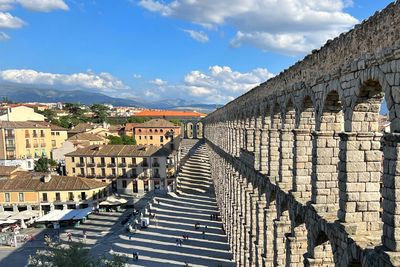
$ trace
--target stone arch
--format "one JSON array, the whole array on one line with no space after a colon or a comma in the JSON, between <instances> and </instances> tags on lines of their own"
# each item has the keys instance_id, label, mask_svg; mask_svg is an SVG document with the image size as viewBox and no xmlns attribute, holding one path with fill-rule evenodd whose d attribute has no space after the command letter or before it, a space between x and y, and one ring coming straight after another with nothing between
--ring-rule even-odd
<instances>
[{"instance_id":1,"label":"stone arch","mask_svg":"<svg viewBox=\"0 0 400 267\"><path fill-rule=\"evenodd\" d=\"M330 90L324 98L324 100L319 116L316 121L316 131L334 131L339 132L343 131L344 125L343 103L343 99L341 98L340 91L336 90Z\"/></svg>"},{"instance_id":2,"label":"stone arch","mask_svg":"<svg viewBox=\"0 0 400 267\"><path fill-rule=\"evenodd\" d=\"M200 139L204 138L203 137L203 122L197 122L196 127L197 138Z\"/></svg>"},{"instance_id":3,"label":"stone arch","mask_svg":"<svg viewBox=\"0 0 400 267\"><path fill-rule=\"evenodd\" d=\"M194 138L194 126L192 122L189 122L185 125L187 125L187 138L192 139Z\"/></svg>"},{"instance_id":4,"label":"stone arch","mask_svg":"<svg viewBox=\"0 0 400 267\"><path fill-rule=\"evenodd\" d=\"M304 215L299 211L294 210L294 207L292 207L290 217L291 215L291 231L286 237L286 261L287 266L299 266L297 267L303 266L304 256L307 252L307 239L308 233L305 221L304 220Z\"/></svg>"},{"instance_id":5,"label":"stone arch","mask_svg":"<svg viewBox=\"0 0 400 267\"><path fill-rule=\"evenodd\" d=\"M305 266L335 266L335 262L333 245L328 237L324 231L320 231L311 245L311 250L305 259Z\"/></svg>"},{"instance_id":6,"label":"stone arch","mask_svg":"<svg viewBox=\"0 0 400 267\"><path fill-rule=\"evenodd\" d=\"M279 129L281 128L282 124L281 116L282 112L281 111L281 107L274 98L271 108L271 126L269 132L269 140L268 163L268 167L270 180L275 184L279 179L279 171L281 163L280 160L280 134Z\"/></svg>"},{"instance_id":7,"label":"stone arch","mask_svg":"<svg viewBox=\"0 0 400 267\"><path fill-rule=\"evenodd\" d=\"M308 94L306 94L302 100L300 108L298 110L298 114L296 118L296 129L308 130L310 131L315 129L315 118L316 114L315 109L315 100Z\"/></svg>"}]
</instances>

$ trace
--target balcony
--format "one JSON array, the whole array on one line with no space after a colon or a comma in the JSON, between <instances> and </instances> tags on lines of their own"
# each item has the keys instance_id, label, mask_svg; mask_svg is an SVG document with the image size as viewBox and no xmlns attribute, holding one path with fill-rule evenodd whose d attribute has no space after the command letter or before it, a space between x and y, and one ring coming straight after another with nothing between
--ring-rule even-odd
<instances>
[{"instance_id":1,"label":"balcony","mask_svg":"<svg viewBox=\"0 0 400 267\"><path fill-rule=\"evenodd\" d=\"M15 148L15 145L7 145L6 148L7 151L11 151L15 150L16 146Z\"/></svg>"},{"instance_id":2,"label":"balcony","mask_svg":"<svg viewBox=\"0 0 400 267\"><path fill-rule=\"evenodd\" d=\"M89 174L85 177L90 178L96 178L96 175L94 174Z\"/></svg>"},{"instance_id":3,"label":"balcony","mask_svg":"<svg viewBox=\"0 0 400 267\"><path fill-rule=\"evenodd\" d=\"M129 168L133 168L137 167L137 164L136 163L132 163L128 165Z\"/></svg>"},{"instance_id":4,"label":"balcony","mask_svg":"<svg viewBox=\"0 0 400 267\"><path fill-rule=\"evenodd\" d=\"M152 165L152 167L160 167L160 164L158 162L154 162Z\"/></svg>"},{"instance_id":5,"label":"balcony","mask_svg":"<svg viewBox=\"0 0 400 267\"><path fill-rule=\"evenodd\" d=\"M33 146L34 148L38 148L40 146L38 144L34 144Z\"/></svg>"},{"instance_id":6,"label":"balcony","mask_svg":"<svg viewBox=\"0 0 400 267\"><path fill-rule=\"evenodd\" d=\"M105 167L106 166L105 163L101 163L97 164L97 167Z\"/></svg>"},{"instance_id":7,"label":"balcony","mask_svg":"<svg viewBox=\"0 0 400 267\"><path fill-rule=\"evenodd\" d=\"M26 148L31 148L33 146L30 144L26 144Z\"/></svg>"},{"instance_id":8,"label":"balcony","mask_svg":"<svg viewBox=\"0 0 400 267\"><path fill-rule=\"evenodd\" d=\"M42 203L48 203L49 202L47 198L43 198L39 201Z\"/></svg>"},{"instance_id":9,"label":"balcony","mask_svg":"<svg viewBox=\"0 0 400 267\"><path fill-rule=\"evenodd\" d=\"M127 166L126 163L121 163L120 162L119 167L126 167Z\"/></svg>"},{"instance_id":10,"label":"balcony","mask_svg":"<svg viewBox=\"0 0 400 267\"><path fill-rule=\"evenodd\" d=\"M85 163L81 162L77 163L76 162L76 167L85 167Z\"/></svg>"},{"instance_id":11,"label":"balcony","mask_svg":"<svg viewBox=\"0 0 400 267\"><path fill-rule=\"evenodd\" d=\"M114 179L112 178L116 178L116 175L114 174L110 174L112 175L108 175L107 178Z\"/></svg>"},{"instance_id":12,"label":"balcony","mask_svg":"<svg viewBox=\"0 0 400 267\"><path fill-rule=\"evenodd\" d=\"M87 163L87 167L94 167L97 165L94 163Z\"/></svg>"},{"instance_id":13,"label":"balcony","mask_svg":"<svg viewBox=\"0 0 400 267\"><path fill-rule=\"evenodd\" d=\"M110 168L115 167L116 167L116 164L114 163L110 163L106 166L108 167L112 167Z\"/></svg>"},{"instance_id":14,"label":"balcony","mask_svg":"<svg viewBox=\"0 0 400 267\"><path fill-rule=\"evenodd\" d=\"M5 137L7 139L11 139L15 138L15 134L6 134Z\"/></svg>"},{"instance_id":15,"label":"balcony","mask_svg":"<svg viewBox=\"0 0 400 267\"><path fill-rule=\"evenodd\" d=\"M81 173L76 176L80 177L85 177L85 174L83 173Z\"/></svg>"}]
</instances>

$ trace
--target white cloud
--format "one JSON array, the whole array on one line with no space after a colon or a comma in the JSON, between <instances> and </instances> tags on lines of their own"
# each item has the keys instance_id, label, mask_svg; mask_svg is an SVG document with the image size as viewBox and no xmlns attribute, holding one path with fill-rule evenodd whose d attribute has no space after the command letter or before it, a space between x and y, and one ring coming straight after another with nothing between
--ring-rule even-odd
<instances>
[{"instance_id":1,"label":"white cloud","mask_svg":"<svg viewBox=\"0 0 400 267\"><path fill-rule=\"evenodd\" d=\"M14 16L7 12L0 12L0 28L9 28L13 29L20 28L25 24L24 21L19 18Z\"/></svg>"},{"instance_id":2,"label":"white cloud","mask_svg":"<svg viewBox=\"0 0 400 267\"><path fill-rule=\"evenodd\" d=\"M10 39L10 38L6 33L2 32L0 32L0 41L5 41Z\"/></svg>"},{"instance_id":3,"label":"white cloud","mask_svg":"<svg viewBox=\"0 0 400 267\"><path fill-rule=\"evenodd\" d=\"M165 81L159 78L156 78L156 79L149 81L149 83L159 86L165 86L167 83L167 81Z\"/></svg>"},{"instance_id":4,"label":"white cloud","mask_svg":"<svg viewBox=\"0 0 400 267\"><path fill-rule=\"evenodd\" d=\"M3 11L7 11L12 9L13 8L13 4L17 3L14 1L16 0L0 0L0 10Z\"/></svg>"},{"instance_id":5,"label":"white cloud","mask_svg":"<svg viewBox=\"0 0 400 267\"><path fill-rule=\"evenodd\" d=\"M133 78L136 79L141 79L142 77L142 75L138 74L133 74Z\"/></svg>"},{"instance_id":6,"label":"white cloud","mask_svg":"<svg viewBox=\"0 0 400 267\"><path fill-rule=\"evenodd\" d=\"M45 12L49 12L55 10L65 10L65 11L69 10L69 8L67 4L62 0L17 0L17 2L21 4L23 7L32 11Z\"/></svg>"},{"instance_id":7,"label":"white cloud","mask_svg":"<svg viewBox=\"0 0 400 267\"><path fill-rule=\"evenodd\" d=\"M290 54L307 52L321 45L327 40L348 29L359 21L343 10L353 2L347 0L231 0L204 0L200 1L188 0L175 0L167 3L159 0L140 0L139 5L152 12L156 12L163 16L185 20L202 26L206 28L215 28L228 25L236 29L236 35L231 41L232 45L237 46L245 44L250 44L264 50Z\"/></svg>"},{"instance_id":8,"label":"white cloud","mask_svg":"<svg viewBox=\"0 0 400 267\"><path fill-rule=\"evenodd\" d=\"M129 88L120 80L119 80L107 72L103 72L98 74L89 71L85 73L63 74L59 74L40 72L29 69L10 69L6 70L0 71L0 79L4 80L4 81L22 84L39 85L43 85L73 87L79 87L91 89L107 90L124 89Z\"/></svg>"},{"instance_id":9,"label":"white cloud","mask_svg":"<svg viewBox=\"0 0 400 267\"><path fill-rule=\"evenodd\" d=\"M169 97L172 95L186 95L195 99L200 103L214 103L223 104L234 99L240 95L255 87L273 76L274 75L267 70L262 68L257 68L247 72L234 71L229 66L210 66L207 73L197 70L192 71L185 76L182 84L173 84L166 86L164 92L162 89L158 92L150 91L158 96ZM163 93L169 94L164 96ZM146 95L150 95L147 91Z\"/></svg>"},{"instance_id":10,"label":"white cloud","mask_svg":"<svg viewBox=\"0 0 400 267\"><path fill-rule=\"evenodd\" d=\"M199 42L203 43L207 43L209 40L209 38L207 34L206 34L202 31L187 30L182 30L185 32L189 34L191 38Z\"/></svg>"}]
</instances>

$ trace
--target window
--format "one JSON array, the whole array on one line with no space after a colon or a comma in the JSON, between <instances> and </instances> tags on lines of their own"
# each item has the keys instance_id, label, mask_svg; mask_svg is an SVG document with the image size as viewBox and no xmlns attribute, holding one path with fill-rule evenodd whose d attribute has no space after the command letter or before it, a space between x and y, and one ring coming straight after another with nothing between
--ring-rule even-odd
<instances>
[{"instance_id":1,"label":"window","mask_svg":"<svg viewBox=\"0 0 400 267\"><path fill-rule=\"evenodd\" d=\"M56 194L56 201L61 201L61 197L59 192L56 192L55 196Z\"/></svg>"},{"instance_id":2,"label":"window","mask_svg":"<svg viewBox=\"0 0 400 267\"><path fill-rule=\"evenodd\" d=\"M91 168L91 175L94 176L95 176L95 168Z\"/></svg>"},{"instance_id":3,"label":"window","mask_svg":"<svg viewBox=\"0 0 400 267\"><path fill-rule=\"evenodd\" d=\"M30 144L29 139L26 139L26 148L30 148Z\"/></svg>"},{"instance_id":4,"label":"window","mask_svg":"<svg viewBox=\"0 0 400 267\"><path fill-rule=\"evenodd\" d=\"M24 193L19 193L19 202L24 202Z\"/></svg>"},{"instance_id":5,"label":"window","mask_svg":"<svg viewBox=\"0 0 400 267\"><path fill-rule=\"evenodd\" d=\"M163 142L163 138L164 140L163 136L160 136L160 142Z\"/></svg>"},{"instance_id":6,"label":"window","mask_svg":"<svg viewBox=\"0 0 400 267\"><path fill-rule=\"evenodd\" d=\"M122 163L126 164L124 163L126 163L126 159L124 158L122 158Z\"/></svg>"},{"instance_id":7,"label":"window","mask_svg":"<svg viewBox=\"0 0 400 267\"><path fill-rule=\"evenodd\" d=\"M10 193L5 193L5 202L10 202Z\"/></svg>"},{"instance_id":8,"label":"window","mask_svg":"<svg viewBox=\"0 0 400 267\"><path fill-rule=\"evenodd\" d=\"M80 173L83 177L85 175L84 168L80 168Z\"/></svg>"},{"instance_id":9,"label":"window","mask_svg":"<svg viewBox=\"0 0 400 267\"><path fill-rule=\"evenodd\" d=\"M135 180L132 181L133 185L133 191L134 193L138 193L138 188L137 181Z\"/></svg>"},{"instance_id":10,"label":"window","mask_svg":"<svg viewBox=\"0 0 400 267\"><path fill-rule=\"evenodd\" d=\"M147 139L147 136L144 136L145 139Z\"/></svg>"},{"instance_id":11,"label":"window","mask_svg":"<svg viewBox=\"0 0 400 267\"><path fill-rule=\"evenodd\" d=\"M104 176L105 178L106 173L105 175L105 168L102 168L101 170L103 178Z\"/></svg>"},{"instance_id":12,"label":"window","mask_svg":"<svg viewBox=\"0 0 400 267\"><path fill-rule=\"evenodd\" d=\"M36 130L33 130L33 137L37 137L37 133Z\"/></svg>"},{"instance_id":13,"label":"window","mask_svg":"<svg viewBox=\"0 0 400 267\"><path fill-rule=\"evenodd\" d=\"M41 155L44 157L46 157L46 150L44 149L42 149L42 151Z\"/></svg>"},{"instance_id":14,"label":"window","mask_svg":"<svg viewBox=\"0 0 400 267\"><path fill-rule=\"evenodd\" d=\"M81 157L78 159L80 160L80 164L84 164L84 159L85 158Z\"/></svg>"},{"instance_id":15,"label":"window","mask_svg":"<svg viewBox=\"0 0 400 267\"><path fill-rule=\"evenodd\" d=\"M126 174L126 169L124 167L122 170L122 175L125 176Z\"/></svg>"},{"instance_id":16,"label":"window","mask_svg":"<svg viewBox=\"0 0 400 267\"><path fill-rule=\"evenodd\" d=\"M139 140L143 139L142 138L142 136L139 136Z\"/></svg>"},{"instance_id":17,"label":"window","mask_svg":"<svg viewBox=\"0 0 400 267\"><path fill-rule=\"evenodd\" d=\"M48 200L48 198L47 193L42 193L42 200L43 202L47 202Z\"/></svg>"},{"instance_id":18,"label":"window","mask_svg":"<svg viewBox=\"0 0 400 267\"><path fill-rule=\"evenodd\" d=\"M55 132L51 132L51 135L54 136L55 134Z\"/></svg>"},{"instance_id":19,"label":"window","mask_svg":"<svg viewBox=\"0 0 400 267\"><path fill-rule=\"evenodd\" d=\"M56 135L59 136L60 136L60 132L56 132Z\"/></svg>"},{"instance_id":20,"label":"window","mask_svg":"<svg viewBox=\"0 0 400 267\"><path fill-rule=\"evenodd\" d=\"M68 199L69 201L73 201L74 200L74 196L73 192L68 192Z\"/></svg>"},{"instance_id":21,"label":"window","mask_svg":"<svg viewBox=\"0 0 400 267\"><path fill-rule=\"evenodd\" d=\"M72 173L75 173L76 171L76 169L74 168L72 168Z\"/></svg>"},{"instance_id":22,"label":"window","mask_svg":"<svg viewBox=\"0 0 400 267\"><path fill-rule=\"evenodd\" d=\"M115 164L115 158L113 156L111 159L111 163L114 164Z\"/></svg>"},{"instance_id":23,"label":"window","mask_svg":"<svg viewBox=\"0 0 400 267\"><path fill-rule=\"evenodd\" d=\"M122 186L123 188L127 188L127 181L126 180L122 180Z\"/></svg>"},{"instance_id":24,"label":"window","mask_svg":"<svg viewBox=\"0 0 400 267\"><path fill-rule=\"evenodd\" d=\"M52 140L52 147L56 147L56 140Z\"/></svg>"},{"instance_id":25,"label":"window","mask_svg":"<svg viewBox=\"0 0 400 267\"><path fill-rule=\"evenodd\" d=\"M72 158L72 162L74 163L75 162L75 158L73 156Z\"/></svg>"},{"instance_id":26,"label":"window","mask_svg":"<svg viewBox=\"0 0 400 267\"><path fill-rule=\"evenodd\" d=\"M86 193L85 192L81 192L81 198L82 200L86 200Z\"/></svg>"},{"instance_id":27,"label":"window","mask_svg":"<svg viewBox=\"0 0 400 267\"><path fill-rule=\"evenodd\" d=\"M132 165L136 165L136 158L132 158Z\"/></svg>"},{"instance_id":28,"label":"window","mask_svg":"<svg viewBox=\"0 0 400 267\"><path fill-rule=\"evenodd\" d=\"M153 132L151 128L149 131L151 134Z\"/></svg>"},{"instance_id":29,"label":"window","mask_svg":"<svg viewBox=\"0 0 400 267\"><path fill-rule=\"evenodd\" d=\"M40 130L40 134L42 138L43 137L46 136L44 134L44 130Z\"/></svg>"},{"instance_id":30,"label":"window","mask_svg":"<svg viewBox=\"0 0 400 267\"><path fill-rule=\"evenodd\" d=\"M46 144L44 140L45 139L40 139L41 147L45 147L46 145Z\"/></svg>"},{"instance_id":31,"label":"window","mask_svg":"<svg viewBox=\"0 0 400 267\"><path fill-rule=\"evenodd\" d=\"M149 192L149 181L147 180L145 181L144 182L144 192Z\"/></svg>"},{"instance_id":32,"label":"window","mask_svg":"<svg viewBox=\"0 0 400 267\"><path fill-rule=\"evenodd\" d=\"M163 129L160 129L161 134L163 131Z\"/></svg>"},{"instance_id":33,"label":"window","mask_svg":"<svg viewBox=\"0 0 400 267\"><path fill-rule=\"evenodd\" d=\"M115 168L110 169L112 170L112 175L115 176L116 175L116 171Z\"/></svg>"},{"instance_id":34,"label":"window","mask_svg":"<svg viewBox=\"0 0 400 267\"><path fill-rule=\"evenodd\" d=\"M101 165L105 165L105 158L102 157L101 160Z\"/></svg>"},{"instance_id":35,"label":"window","mask_svg":"<svg viewBox=\"0 0 400 267\"><path fill-rule=\"evenodd\" d=\"M25 130L25 138L29 138L30 137L29 130Z\"/></svg>"},{"instance_id":36,"label":"window","mask_svg":"<svg viewBox=\"0 0 400 267\"><path fill-rule=\"evenodd\" d=\"M150 136L150 140L153 140L153 136Z\"/></svg>"},{"instance_id":37,"label":"window","mask_svg":"<svg viewBox=\"0 0 400 267\"><path fill-rule=\"evenodd\" d=\"M159 188L160 190L160 181L156 180L158 181L154 181L154 189L158 190Z\"/></svg>"}]
</instances>

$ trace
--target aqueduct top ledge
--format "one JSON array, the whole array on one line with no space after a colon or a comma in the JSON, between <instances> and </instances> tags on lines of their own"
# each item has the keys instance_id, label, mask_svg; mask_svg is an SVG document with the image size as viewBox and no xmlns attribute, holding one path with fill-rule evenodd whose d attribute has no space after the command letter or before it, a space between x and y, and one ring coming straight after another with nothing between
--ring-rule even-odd
<instances>
[{"instance_id":1,"label":"aqueduct top ledge","mask_svg":"<svg viewBox=\"0 0 400 267\"><path fill-rule=\"evenodd\" d=\"M275 109L284 114L288 108L287 103L291 102L296 112L302 112L304 99L307 95L311 98L317 119L321 114L326 96L331 91L336 91L342 102L344 113L354 108L362 86L369 81L374 81L382 88L388 106L390 119L392 126L392 132L400 132L400 84L400 1L395 1L381 11L377 12L370 18L357 25L350 31L342 34L333 40L329 40L321 49L315 50L301 61L262 84L210 114L204 119L205 123L210 123L229 119L244 118L261 115L268 113L273 114ZM398 108L398 117L396 112Z\"/></svg>"}]
</instances>

